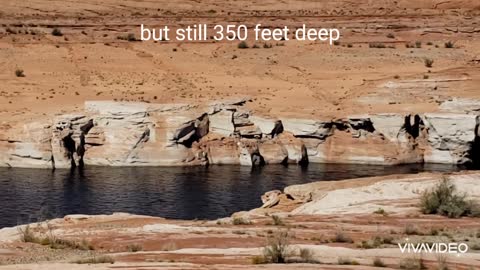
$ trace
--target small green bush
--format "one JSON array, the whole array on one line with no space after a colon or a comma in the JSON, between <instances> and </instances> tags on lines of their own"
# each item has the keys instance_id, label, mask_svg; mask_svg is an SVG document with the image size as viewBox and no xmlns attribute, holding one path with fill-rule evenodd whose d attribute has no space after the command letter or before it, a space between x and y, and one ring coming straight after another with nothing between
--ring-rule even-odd
<instances>
[{"instance_id":1,"label":"small green bush","mask_svg":"<svg viewBox=\"0 0 480 270\"><path fill-rule=\"evenodd\" d=\"M108 263L113 264L115 261L113 257L105 255L101 256L96 256L88 258L77 260L72 263L81 264L99 264Z\"/></svg>"},{"instance_id":2,"label":"small green bush","mask_svg":"<svg viewBox=\"0 0 480 270\"><path fill-rule=\"evenodd\" d=\"M24 70L22 69L18 69L18 67L15 71L16 78L17 77L25 77Z\"/></svg>"},{"instance_id":3,"label":"small green bush","mask_svg":"<svg viewBox=\"0 0 480 270\"><path fill-rule=\"evenodd\" d=\"M369 48L386 48L386 45L384 43L372 42L373 43L369 43Z\"/></svg>"},{"instance_id":4,"label":"small green bush","mask_svg":"<svg viewBox=\"0 0 480 270\"><path fill-rule=\"evenodd\" d=\"M346 235L342 232L337 232L335 236L332 240L332 242L341 243L353 243L353 242L352 238L347 235Z\"/></svg>"},{"instance_id":5,"label":"small green bush","mask_svg":"<svg viewBox=\"0 0 480 270\"><path fill-rule=\"evenodd\" d=\"M242 41L236 46L240 49L245 49L249 48L248 44L244 41Z\"/></svg>"},{"instance_id":6,"label":"small green bush","mask_svg":"<svg viewBox=\"0 0 480 270\"><path fill-rule=\"evenodd\" d=\"M433 66L434 60L429 58L425 58L424 61L424 63L427 68L431 68Z\"/></svg>"},{"instance_id":7,"label":"small green bush","mask_svg":"<svg viewBox=\"0 0 480 270\"><path fill-rule=\"evenodd\" d=\"M466 194L458 194L455 185L446 177L431 190L426 191L422 194L420 206L423 214L437 214L446 216L450 218L458 218L462 216L475 216L479 213L478 206L473 202L466 201Z\"/></svg>"},{"instance_id":8,"label":"small green bush","mask_svg":"<svg viewBox=\"0 0 480 270\"><path fill-rule=\"evenodd\" d=\"M63 36L63 34L60 29L56 28L54 28L51 33L53 36Z\"/></svg>"},{"instance_id":9,"label":"small green bush","mask_svg":"<svg viewBox=\"0 0 480 270\"><path fill-rule=\"evenodd\" d=\"M404 233L407 235L419 235L421 234L416 226L412 224L407 224L405 227Z\"/></svg>"},{"instance_id":10,"label":"small green bush","mask_svg":"<svg viewBox=\"0 0 480 270\"><path fill-rule=\"evenodd\" d=\"M252 257L252 264L264 264L268 263L268 262L265 257L266 256L259 256L261 255Z\"/></svg>"},{"instance_id":11,"label":"small green bush","mask_svg":"<svg viewBox=\"0 0 480 270\"><path fill-rule=\"evenodd\" d=\"M400 269L413 270L418 270L427 269L427 268L424 263L422 258L407 258L405 259L404 259L400 262L399 267Z\"/></svg>"},{"instance_id":12,"label":"small green bush","mask_svg":"<svg viewBox=\"0 0 480 270\"><path fill-rule=\"evenodd\" d=\"M278 226L283 226L285 225L284 221L280 217L276 215L272 215L271 217L273 222L273 225Z\"/></svg>"},{"instance_id":13,"label":"small green bush","mask_svg":"<svg viewBox=\"0 0 480 270\"><path fill-rule=\"evenodd\" d=\"M386 267L386 265L380 258L376 257L373 261L373 266L378 267Z\"/></svg>"},{"instance_id":14,"label":"small green bush","mask_svg":"<svg viewBox=\"0 0 480 270\"><path fill-rule=\"evenodd\" d=\"M288 231L280 231L267 238L267 245L264 250L264 257L266 262L273 263L286 263L287 259L290 255L289 239L290 237Z\"/></svg>"},{"instance_id":15,"label":"small green bush","mask_svg":"<svg viewBox=\"0 0 480 270\"><path fill-rule=\"evenodd\" d=\"M303 248L301 249L300 250L300 258L301 258L303 262L308 263L313 262L313 252L309 249Z\"/></svg>"},{"instance_id":16,"label":"small green bush","mask_svg":"<svg viewBox=\"0 0 480 270\"><path fill-rule=\"evenodd\" d=\"M141 251L143 250L143 246L139 244L131 244L127 246L128 253L129 252L136 252Z\"/></svg>"},{"instance_id":17,"label":"small green bush","mask_svg":"<svg viewBox=\"0 0 480 270\"><path fill-rule=\"evenodd\" d=\"M251 225L252 223L252 222L244 218L240 217L235 217L232 222L234 226L235 225Z\"/></svg>"},{"instance_id":18,"label":"small green bush","mask_svg":"<svg viewBox=\"0 0 480 270\"><path fill-rule=\"evenodd\" d=\"M384 209L382 208L380 208L378 209L372 213L376 214L386 216L388 215Z\"/></svg>"},{"instance_id":19,"label":"small green bush","mask_svg":"<svg viewBox=\"0 0 480 270\"><path fill-rule=\"evenodd\" d=\"M451 41L449 41L444 44L445 48L454 48L454 43Z\"/></svg>"},{"instance_id":20,"label":"small green bush","mask_svg":"<svg viewBox=\"0 0 480 270\"><path fill-rule=\"evenodd\" d=\"M263 48L268 49L273 47L273 45L268 43L264 43L263 46Z\"/></svg>"},{"instance_id":21,"label":"small green bush","mask_svg":"<svg viewBox=\"0 0 480 270\"><path fill-rule=\"evenodd\" d=\"M355 260L349 258L339 257L337 263L340 265L360 265L358 264L360 263Z\"/></svg>"}]
</instances>

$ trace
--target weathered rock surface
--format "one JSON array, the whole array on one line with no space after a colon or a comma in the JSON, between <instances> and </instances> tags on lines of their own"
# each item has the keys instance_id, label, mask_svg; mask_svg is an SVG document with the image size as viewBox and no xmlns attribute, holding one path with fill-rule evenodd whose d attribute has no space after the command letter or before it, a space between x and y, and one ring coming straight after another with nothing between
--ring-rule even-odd
<instances>
[{"instance_id":1,"label":"weathered rock surface","mask_svg":"<svg viewBox=\"0 0 480 270\"><path fill-rule=\"evenodd\" d=\"M443 113L428 113L420 115L389 114L355 115L341 119L321 120L281 118L275 119L254 115L243 106L246 99L213 103L205 107L182 104L159 104L100 101L86 102L84 113L67 114L25 123L3 123L0 127L0 166L65 168L88 165L123 166L161 166L184 165L227 164L255 165L317 162L379 164L385 165L424 162L457 164L471 162L478 163L479 151L478 117L471 112L465 114Z\"/></svg>"}]
</instances>

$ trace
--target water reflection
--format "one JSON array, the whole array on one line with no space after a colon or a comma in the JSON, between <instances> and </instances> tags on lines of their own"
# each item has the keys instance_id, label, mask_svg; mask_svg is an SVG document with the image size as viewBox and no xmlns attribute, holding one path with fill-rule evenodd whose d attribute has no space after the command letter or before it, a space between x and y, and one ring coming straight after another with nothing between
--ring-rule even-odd
<instances>
[{"instance_id":1,"label":"water reflection","mask_svg":"<svg viewBox=\"0 0 480 270\"><path fill-rule=\"evenodd\" d=\"M87 167L82 170L54 170L7 168L0 168L0 228L70 214L107 214L115 212L125 212L182 219L212 219L229 215L234 212L254 208L261 205L260 197L264 192L275 189L282 189L288 185L306 183L314 181L325 181L359 177L400 173L415 173L423 171L455 171L461 168L448 165L426 165L378 166L327 164L311 164L307 167L297 166L269 166L253 168L237 166L181 167L125 167L121 168L101 167Z\"/></svg>"}]
</instances>

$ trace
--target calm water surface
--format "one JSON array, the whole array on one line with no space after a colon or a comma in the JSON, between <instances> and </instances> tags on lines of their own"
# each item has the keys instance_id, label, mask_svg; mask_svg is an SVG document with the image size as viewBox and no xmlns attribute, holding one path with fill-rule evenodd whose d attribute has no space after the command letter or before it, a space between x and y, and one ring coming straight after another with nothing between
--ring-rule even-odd
<instances>
[{"instance_id":1,"label":"calm water surface","mask_svg":"<svg viewBox=\"0 0 480 270\"><path fill-rule=\"evenodd\" d=\"M281 189L289 185L306 183L314 181L328 181L351 178L399 173L414 173L424 171L455 171L461 169L455 166L443 165L362 166L364 165L311 164L306 167L296 166L276 166L272 165L256 168L236 166L186 167L135 167L123 168L101 167L88 167L82 170L61 170L0 168L0 228L71 214L109 214L115 212L124 212L180 219L213 219L227 216L235 212L254 208L261 205L260 197L264 192L275 189Z\"/></svg>"}]
</instances>

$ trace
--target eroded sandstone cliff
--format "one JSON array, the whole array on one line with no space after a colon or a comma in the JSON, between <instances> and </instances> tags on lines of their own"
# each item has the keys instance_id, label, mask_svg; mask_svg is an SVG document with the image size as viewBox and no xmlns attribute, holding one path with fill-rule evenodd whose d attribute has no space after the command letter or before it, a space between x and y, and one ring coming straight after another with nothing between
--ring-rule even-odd
<instances>
[{"instance_id":1,"label":"eroded sandstone cliff","mask_svg":"<svg viewBox=\"0 0 480 270\"><path fill-rule=\"evenodd\" d=\"M121 166L154 166L228 164L255 165L317 162L377 164L388 165L419 162L456 164L478 162L479 150L479 116L471 113L430 113L410 115L396 114L354 115L346 118L326 120L281 118L275 119L254 115L243 107L247 99L213 103L205 106L178 104L127 103L108 101L85 102L84 114L65 114L52 119L33 121L28 123L4 124L0 127L0 166L60 168L88 165Z\"/></svg>"}]
</instances>

